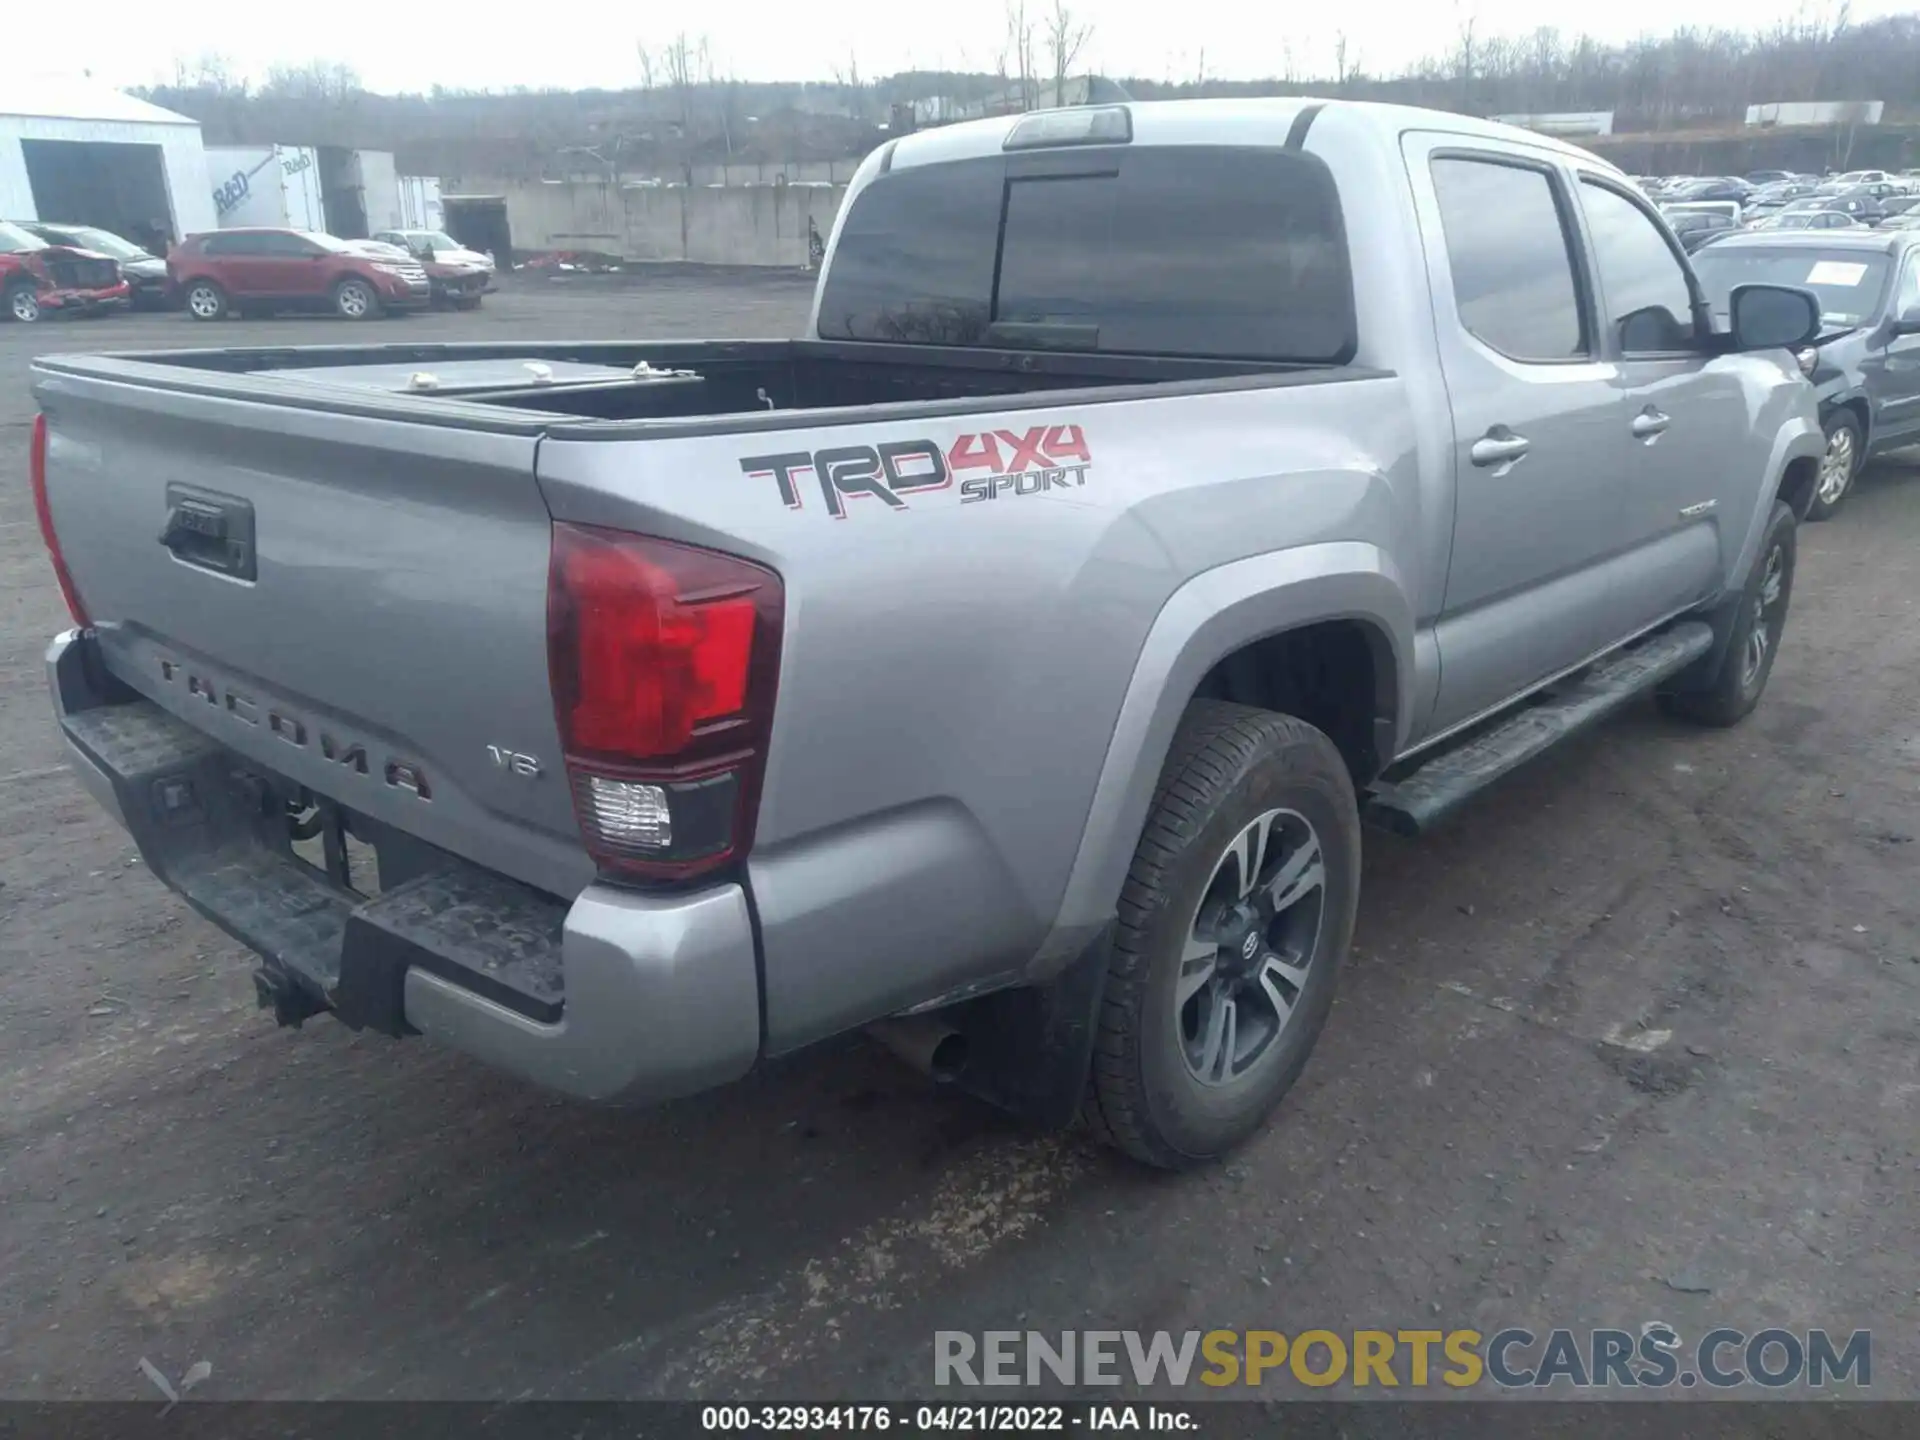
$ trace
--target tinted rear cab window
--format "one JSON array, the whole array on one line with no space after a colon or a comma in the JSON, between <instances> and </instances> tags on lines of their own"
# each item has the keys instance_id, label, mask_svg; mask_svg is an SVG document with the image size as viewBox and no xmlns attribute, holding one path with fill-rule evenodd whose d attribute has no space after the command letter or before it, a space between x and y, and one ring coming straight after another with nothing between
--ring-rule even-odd
<instances>
[{"instance_id":1,"label":"tinted rear cab window","mask_svg":"<svg viewBox=\"0 0 1920 1440\"><path fill-rule=\"evenodd\" d=\"M1184 147L1088 152L1064 161L1028 154L905 168L875 179L856 199L838 238L822 299L819 332L823 338L973 346L1010 346L1317 363L1343 363L1354 349L1351 283L1337 194L1324 164L1294 152L1246 148Z\"/></svg>"}]
</instances>

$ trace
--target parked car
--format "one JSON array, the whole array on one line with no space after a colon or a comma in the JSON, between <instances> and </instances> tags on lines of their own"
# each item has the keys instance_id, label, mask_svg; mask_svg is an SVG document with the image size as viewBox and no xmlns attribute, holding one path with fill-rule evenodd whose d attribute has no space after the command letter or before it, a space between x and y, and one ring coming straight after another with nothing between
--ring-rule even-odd
<instances>
[{"instance_id":1,"label":"parked car","mask_svg":"<svg viewBox=\"0 0 1920 1440\"><path fill-rule=\"evenodd\" d=\"M1802 181L1786 181L1763 187L1754 194L1746 208L1749 214L1777 209L1795 200L1812 196L1816 188L1813 184Z\"/></svg>"},{"instance_id":2,"label":"parked car","mask_svg":"<svg viewBox=\"0 0 1920 1440\"><path fill-rule=\"evenodd\" d=\"M167 303L167 274L165 261L123 237L98 227L34 221L21 223L21 227L53 244L79 247L112 259L129 286L129 297L133 308L164 308Z\"/></svg>"},{"instance_id":3,"label":"parked car","mask_svg":"<svg viewBox=\"0 0 1920 1440\"><path fill-rule=\"evenodd\" d=\"M111 257L69 244L51 242L18 224L0 221L0 312L15 322L35 323L51 314L102 314L128 308L131 290Z\"/></svg>"},{"instance_id":4,"label":"parked car","mask_svg":"<svg viewBox=\"0 0 1920 1440\"><path fill-rule=\"evenodd\" d=\"M190 236L170 252L167 262L171 292L196 320L220 320L235 311L330 310L346 319L365 320L387 313L422 308L431 302L430 282L419 264L406 256L365 254L351 242L320 233L268 228L235 228Z\"/></svg>"},{"instance_id":5,"label":"parked car","mask_svg":"<svg viewBox=\"0 0 1920 1440\"><path fill-rule=\"evenodd\" d=\"M1668 216L1669 224L1685 249L1691 253L1719 236L1736 232L1739 228L1735 219L1725 214L1708 211L1699 211Z\"/></svg>"},{"instance_id":6,"label":"parked car","mask_svg":"<svg viewBox=\"0 0 1920 1440\"><path fill-rule=\"evenodd\" d=\"M1823 209L1793 210L1780 212L1751 223L1746 229L1755 232L1820 230L1846 230L1866 228L1857 220L1843 212Z\"/></svg>"},{"instance_id":7,"label":"parked car","mask_svg":"<svg viewBox=\"0 0 1920 1440\"><path fill-rule=\"evenodd\" d=\"M1825 234L1749 234L1731 237L1695 258L1695 268L1715 313L1724 317L1733 288L1746 284L1795 285L1813 292L1822 306L1823 335L1808 368L1817 392L1827 448L1809 519L1824 519L1835 512L1850 493L1860 465L1872 455L1920 441L1920 232L1858 231Z\"/></svg>"},{"instance_id":8,"label":"parked car","mask_svg":"<svg viewBox=\"0 0 1920 1440\"><path fill-rule=\"evenodd\" d=\"M443 232L432 230L389 230L376 233L372 238L398 247L416 259L425 270L431 283L434 303L461 309L475 309L481 305L483 296L492 289L495 269L490 257L462 246Z\"/></svg>"},{"instance_id":9,"label":"parked car","mask_svg":"<svg viewBox=\"0 0 1920 1440\"><path fill-rule=\"evenodd\" d=\"M1674 201L1730 201L1745 204L1755 192L1755 187L1744 181L1728 177L1709 177L1684 182L1670 187L1664 192L1663 199Z\"/></svg>"},{"instance_id":10,"label":"parked car","mask_svg":"<svg viewBox=\"0 0 1920 1440\"><path fill-rule=\"evenodd\" d=\"M1754 186L1764 187L1774 184L1793 181L1797 178L1794 172L1777 169L1765 169L1751 172L1744 178Z\"/></svg>"},{"instance_id":11,"label":"parked car","mask_svg":"<svg viewBox=\"0 0 1920 1440\"><path fill-rule=\"evenodd\" d=\"M1882 217L1876 224L1883 227L1899 217L1910 213L1920 206L1920 196L1910 195L1890 197L1880 202Z\"/></svg>"},{"instance_id":12,"label":"parked car","mask_svg":"<svg viewBox=\"0 0 1920 1440\"><path fill-rule=\"evenodd\" d=\"M1847 214L1861 224L1870 226L1885 218L1886 213L1880 198L1860 188L1853 188L1836 195L1822 198L1823 208Z\"/></svg>"},{"instance_id":13,"label":"parked car","mask_svg":"<svg viewBox=\"0 0 1920 1440\"><path fill-rule=\"evenodd\" d=\"M131 831L150 873L260 954L257 994L284 1024L330 1010L351 1026L440 1041L582 1098L644 1102L733 1080L769 1058L862 1026L953 1082L1052 1123L1079 1114L1133 1157L1171 1167L1213 1158L1257 1129L1299 1075L1329 1012L1359 899L1362 815L1415 834L1559 739L1653 691L1676 717L1725 727L1760 703L1788 616L1797 530L1824 449L1811 391L1789 352L1818 334L1814 299L1800 288L1748 286L1719 334L1673 238L1644 197L1604 161L1553 139L1457 115L1335 100L1078 106L903 135L864 160L846 191L804 339L271 349L38 359L31 488L75 626L52 644L48 672L76 774Z\"/></svg>"}]
</instances>

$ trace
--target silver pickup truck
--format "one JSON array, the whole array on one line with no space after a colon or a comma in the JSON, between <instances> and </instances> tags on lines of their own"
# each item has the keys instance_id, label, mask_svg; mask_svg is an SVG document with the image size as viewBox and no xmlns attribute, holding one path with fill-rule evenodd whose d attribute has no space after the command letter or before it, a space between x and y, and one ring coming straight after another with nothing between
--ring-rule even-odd
<instances>
[{"instance_id":1,"label":"silver pickup truck","mask_svg":"<svg viewBox=\"0 0 1920 1440\"><path fill-rule=\"evenodd\" d=\"M647 1102L734 1080L768 1058L865 1026L934 1073L1048 1124L1080 1116L1137 1158L1173 1166L1213 1157L1258 1127L1299 1073L1326 1017L1359 899L1362 818L1416 833L1518 763L1645 692L1679 716L1725 726L1755 705L1773 664L1824 440L1796 357L1820 323L1804 290L1742 286L1718 333L1674 238L1620 173L1564 143L1457 116L1359 104L1266 100L1075 108L900 137L863 163L833 229L807 335L793 341L336 347L45 358L35 366L34 496L76 627L52 643L50 684L76 769L166 885L258 954L258 997L285 1024L328 1010L350 1026L433 1039L576 1097Z\"/></svg>"}]
</instances>

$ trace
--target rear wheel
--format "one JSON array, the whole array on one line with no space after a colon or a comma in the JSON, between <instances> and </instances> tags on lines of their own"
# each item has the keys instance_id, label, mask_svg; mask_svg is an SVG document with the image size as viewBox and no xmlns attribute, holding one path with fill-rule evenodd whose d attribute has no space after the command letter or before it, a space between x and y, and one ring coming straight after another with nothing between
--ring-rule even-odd
<instances>
[{"instance_id":1,"label":"rear wheel","mask_svg":"<svg viewBox=\"0 0 1920 1440\"><path fill-rule=\"evenodd\" d=\"M1358 892L1361 847L1354 787L1340 754L1324 734L1295 718L1223 702L1195 701L1181 724L1123 892L1084 1113L1095 1133L1145 1163L1176 1169L1213 1159L1246 1138L1265 1121L1300 1073L1326 1019L1351 933Z\"/></svg>"},{"instance_id":2,"label":"rear wheel","mask_svg":"<svg viewBox=\"0 0 1920 1440\"><path fill-rule=\"evenodd\" d=\"M1808 521L1826 520L1836 513L1852 490L1863 456L1863 440L1858 420L1850 410L1842 409L1833 412L1824 423L1826 450L1820 465L1813 498L1807 513Z\"/></svg>"},{"instance_id":3,"label":"rear wheel","mask_svg":"<svg viewBox=\"0 0 1920 1440\"><path fill-rule=\"evenodd\" d=\"M36 323L43 318L44 311L39 301L36 289L32 284L17 284L6 291L6 313L11 319L20 323Z\"/></svg>"},{"instance_id":4,"label":"rear wheel","mask_svg":"<svg viewBox=\"0 0 1920 1440\"><path fill-rule=\"evenodd\" d=\"M334 292L334 302L337 313L348 320L363 320L376 317L381 311L380 300L370 284L361 279L349 278L338 283Z\"/></svg>"},{"instance_id":5,"label":"rear wheel","mask_svg":"<svg viewBox=\"0 0 1920 1440\"><path fill-rule=\"evenodd\" d=\"M183 296L184 307L193 318L203 321L215 321L224 318L229 308L229 301L222 287L210 280L198 280L191 283Z\"/></svg>"}]
</instances>

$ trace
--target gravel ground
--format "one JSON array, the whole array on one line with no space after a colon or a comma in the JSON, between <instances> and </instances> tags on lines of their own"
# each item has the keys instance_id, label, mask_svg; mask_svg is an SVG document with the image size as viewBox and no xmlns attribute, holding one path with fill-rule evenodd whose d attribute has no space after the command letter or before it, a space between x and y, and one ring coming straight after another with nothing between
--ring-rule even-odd
<instances>
[{"instance_id":1,"label":"gravel ground","mask_svg":"<svg viewBox=\"0 0 1920 1440\"><path fill-rule=\"evenodd\" d=\"M1804 531L1794 613L1763 709L1732 733L1682 730L1645 708L1512 779L1440 835L1411 843L1371 834L1358 949L1319 1052L1277 1122L1230 1164L1184 1178L1147 1175L1070 1137L1027 1135L964 1100L932 1093L861 1039L831 1046L720 1093L650 1113L594 1112L535 1093L451 1054L318 1024L286 1032L254 1008L247 956L162 890L64 767L46 701L40 654L64 618L34 527L25 476L28 358L37 351L345 340L333 320L235 321L213 332L174 315L0 330L0 1397L153 1398L140 1357L172 1375L209 1361L208 1396L266 1398L871 1396L928 1392L935 1328L1478 1328L1672 1324L1690 1338L1715 1325L1875 1330L1874 1393L1920 1398L1914 1235L1920 1234L1920 932L1915 919L1920 663L1913 557L1920 548L1920 479L1911 465L1878 465L1838 520ZM638 283L515 285L475 315L417 317L393 326L407 337L780 334L803 323L808 292L794 278L670 275Z\"/></svg>"}]
</instances>

